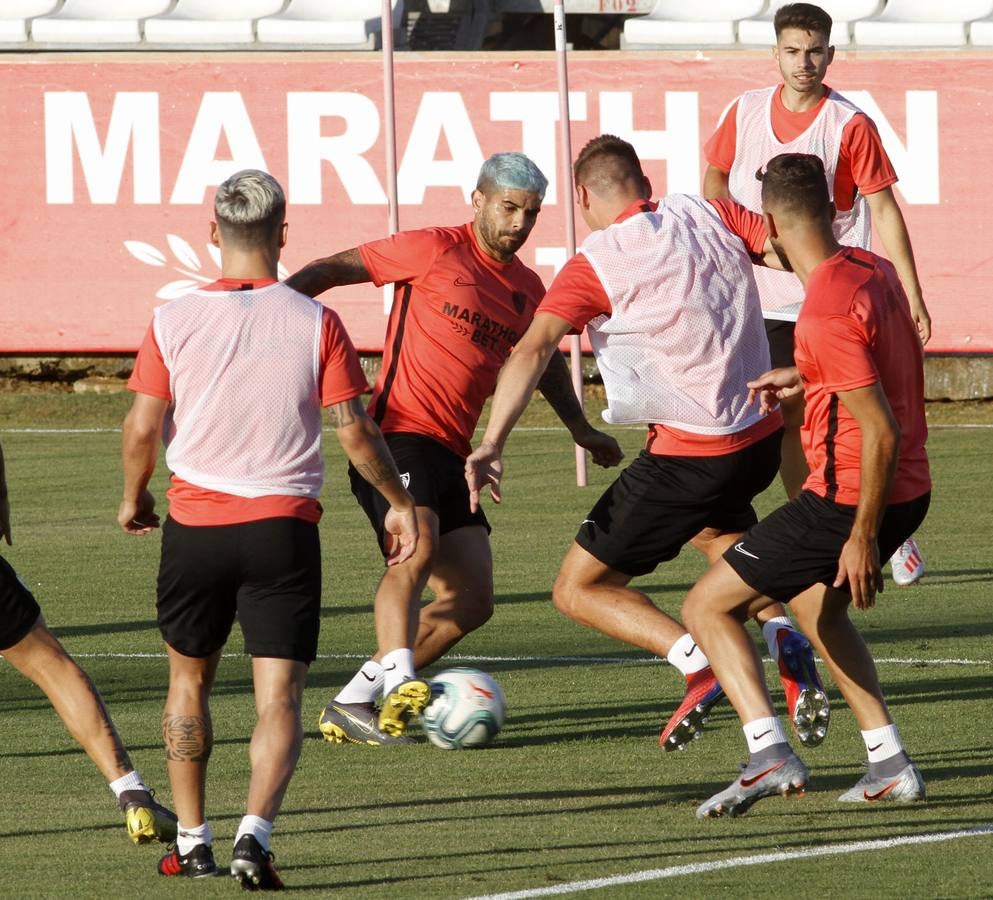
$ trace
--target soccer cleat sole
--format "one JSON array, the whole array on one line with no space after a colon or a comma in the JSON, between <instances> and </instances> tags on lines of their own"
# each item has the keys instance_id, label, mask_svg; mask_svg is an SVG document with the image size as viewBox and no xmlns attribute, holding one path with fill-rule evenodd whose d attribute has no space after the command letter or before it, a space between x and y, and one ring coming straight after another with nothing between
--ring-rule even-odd
<instances>
[{"instance_id":1,"label":"soccer cleat sole","mask_svg":"<svg viewBox=\"0 0 993 900\"><path fill-rule=\"evenodd\" d=\"M379 716L379 730L392 737L403 737L405 733L410 717L421 713L431 699L431 689L427 682L416 679L399 684L384 700Z\"/></svg>"},{"instance_id":2,"label":"soccer cleat sole","mask_svg":"<svg viewBox=\"0 0 993 900\"><path fill-rule=\"evenodd\" d=\"M804 746L811 747L820 745L825 739L830 719L830 705L826 693L819 689L810 689L801 691L795 708L791 717L791 721L798 738Z\"/></svg>"},{"instance_id":3,"label":"soccer cleat sole","mask_svg":"<svg viewBox=\"0 0 993 900\"><path fill-rule=\"evenodd\" d=\"M135 807L127 810L125 814L126 829L130 839L135 845L139 845L153 842L170 843L176 840L177 827L175 822L162 815L157 815L151 810L146 807Z\"/></svg>"},{"instance_id":4,"label":"soccer cleat sole","mask_svg":"<svg viewBox=\"0 0 993 900\"><path fill-rule=\"evenodd\" d=\"M683 751L689 743L702 737L703 727L708 720L710 711L719 699L709 703L701 703L688 712L679 723L661 743L666 752L677 751Z\"/></svg>"}]
</instances>

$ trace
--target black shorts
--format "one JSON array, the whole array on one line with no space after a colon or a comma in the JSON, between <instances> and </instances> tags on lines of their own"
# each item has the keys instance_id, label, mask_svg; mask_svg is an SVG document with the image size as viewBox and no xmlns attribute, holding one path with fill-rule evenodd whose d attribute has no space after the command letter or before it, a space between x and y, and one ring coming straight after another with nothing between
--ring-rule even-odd
<instances>
[{"instance_id":1,"label":"black shorts","mask_svg":"<svg viewBox=\"0 0 993 900\"><path fill-rule=\"evenodd\" d=\"M18 576L13 567L0 555L0 651L6 650L20 642L30 631L38 620L41 610L34 597Z\"/></svg>"},{"instance_id":2,"label":"black shorts","mask_svg":"<svg viewBox=\"0 0 993 900\"><path fill-rule=\"evenodd\" d=\"M791 367L795 365L794 351L796 322L766 319L764 321L769 345L771 364L773 368Z\"/></svg>"},{"instance_id":3,"label":"black shorts","mask_svg":"<svg viewBox=\"0 0 993 900\"><path fill-rule=\"evenodd\" d=\"M316 657L320 620L321 584L321 557L317 525L290 516L224 526L187 526L168 518L164 524L157 601L158 624L164 640L177 651L190 657L208 657L225 645L237 612L244 638L245 651L252 656L284 658L309 663Z\"/></svg>"},{"instance_id":4,"label":"black shorts","mask_svg":"<svg viewBox=\"0 0 993 900\"><path fill-rule=\"evenodd\" d=\"M439 521L439 533L443 534L462 527L479 525L490 532L490 526L481 508L474 513L470 510L468 486L465 477L465 461L459 455L429 437L411 433L389 433L384 436L405 485L414 498L417 506L430 508L437 514ZM389 505L378 491L361 477L353 466L349 465L349 475L352 492L365 512L376 532L380 547L385 556L383 525Z\"/></svg>"},{"instance_id":5,"label":"black shorts","mask_svg":"<svg viewBox=\"0 0 993 900\"><path fill-rule=\"evenodd\" d=\"M781 507L749 530L742 539L724 554L724 558L746 584L762 594L784 603L816 584L831 585L836 577L840 553L850 534L857 507L831 502L810 491L803 491L797 498ZM878 542L880 560L888 560L901 544L916 531L926 515L930 500L929 492L913 500L888 506L881 521Z\"/></svg>"},{"instance_id":6,"label":"black shorts","mask_svg":"<svg viewBox=\"0 0 993 900\"><path fill-rule=\"evenodd\" d=\"M772 483L780 464L781 429L745 448L725 455L704 457L660 456L643 451L608 488L581 525L575 541L603 564L632 577L652 572L659 563L675 558L684 545L706 527L728 532L742 532L758 521L750 501Z\"/></svg>"}]
</instances>

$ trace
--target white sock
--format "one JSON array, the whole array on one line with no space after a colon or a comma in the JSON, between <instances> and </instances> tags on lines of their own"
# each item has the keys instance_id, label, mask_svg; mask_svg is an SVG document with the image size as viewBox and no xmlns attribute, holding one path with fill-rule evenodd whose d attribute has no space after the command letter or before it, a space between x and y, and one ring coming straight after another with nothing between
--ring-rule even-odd
<instances>
[{"instance_id":1,"label":"white sock","mask_svg":"<svg viewBox=\"0 0 993 900\"><path fill-rule=\"evenodd\" d=\"M118 799L124 791L140 790L148 792L147 787L136 770L132 770L123 776L109 783L109 787Z\"/></svg>"},{"instance_id":2,"label":"white sock","mask_svg":"<svg viewBox=\"0 0 993 900\"><path fill-rule=\"evenodd\" d=\"M346 686L333 698L340 703L372 703L382 691L383 683L383 668L379 663L371 659L364 663Z\"/></svg>"},{"instance_id":3,"label":"white sock","mask_svg":"<svg viewBox=\"0 0 993 900\"><path fill-rule=\"evenodd\" d=\"M384 678L383 687L383 697L387 695L400 683L415 677L415 672L413 664L413 651L408 648L401 648L390 651L382 657L382 666Z\"/></svg>"},{"instance_id":4,"label":"white sock","mask_svg":"<svg viewBox=\"0 0 993 900\"><path fill-rule=\"evenodd\" d=\"M234 844L238 842L243 835L250 834L254 836L264 850L268 851L273 827L273 823L260 817L252 815L245 815L242 819L236 834Z\"/></svg>"},{"instance_id":5,"label":"white sock","mask_svg":"<svg viewBox=\"0 0 993 900\"><path fill-rule=\"evenodd\" d=\"M187 856L197 844L212 845L212 834L209 824L205 821L192 829L179 823L177 831L176 850L180 856Z\"/></svg>"},{"instance_id":6,"label":"white sock","mask_svg":"<svg viewBox=\"0 0 993 900\"><path fill-rule=\"evenodd\" d=\"M778 662L779 653L779 649L777 637L778 631L784 627L794 632L796 629L791 620L786 616L778 616L762 624L762 633L766 641L771 656L774 661Z\"/></svg>"},{"instance_id":7,"label":"white sock","mask_svg":"<svg viewBox=\"0 0 993 900\"><path fill-rule=\"evenodd\" d=\"M746 723L743 728L750 753L756 753L775 744L788 742L778 717L773 716L762 718Z\"/></svg>"},{"instance_id":8,"label":"white sock","mask_svg":"<svg viewBox=\"0 0 993 900\"><path fill-rule=\"evenodd\" d=\"M883 727L860 732L865 743L869 763L881 762L895 755L904 749L895 724L891 724Z\"/></svg>"},{"instance_id":9,"label":"white sock","mask_svg":"<svg viewBox=\"0 0 993 900\"><path fill-rule=\"evenodd\" d=\"M685 677L702 670L708 666L709 662L690 634L686 633L675 642L666 656L668 662L680 671Z\"/></svg>"}]
</instances>

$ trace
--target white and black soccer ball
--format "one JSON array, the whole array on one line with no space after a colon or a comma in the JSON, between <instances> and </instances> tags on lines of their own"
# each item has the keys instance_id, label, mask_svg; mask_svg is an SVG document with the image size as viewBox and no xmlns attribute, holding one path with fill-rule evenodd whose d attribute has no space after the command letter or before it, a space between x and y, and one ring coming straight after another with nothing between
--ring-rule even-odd
<instances>
[{"instance_id":1,"label":"white and black soccer ball","mask_svg":"<svg viewBox=\"0 0 993 900\"><path fill-rule=\"evenodd\" d=\"M483 747L491 743L504 724L506 707L503 693L498 683L487 673L471 668L459 667L444 671L431 680L432 699L421 715L421 723L430 741L442 749L469 749Z\"/></svg>"}]
</instances>

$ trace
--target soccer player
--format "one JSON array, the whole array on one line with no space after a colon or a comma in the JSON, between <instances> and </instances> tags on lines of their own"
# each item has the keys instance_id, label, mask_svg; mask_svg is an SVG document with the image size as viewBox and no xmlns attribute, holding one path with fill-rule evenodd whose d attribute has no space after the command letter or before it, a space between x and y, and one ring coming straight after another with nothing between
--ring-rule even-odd
<instances>
[{"instance_id":1,"label":"soccer player","mask_svg":"<svg viewBox=\"0 0 993 900\"><path fill-rule=\"evenodd\" d=\"M761 797L803 789L808 777L806 765L792 752L765 688L761 664L740 619L775 601L787 602L827 666L858 722L868 755L868 772L840 801L917 800L925 798L924 781L904 749L884 699L870 651L848 616L849 604L860 610L872 607L883 584L879 564L922 523L931 497L923 393L923 356L919 335L894 266L870 251L841 245L832 228L832 207L824 166L814 154L784 154L772 158L762 179L762 206L772 245L803 281L807 294L796 324L796 366L763 373L748 384L766 410L784 397L804 391L807 399L802 438L811 472L800 495L750 529L693 587L682 605L683 620L706 653L743 724L750 759L737 780L697 808L698 817L742 814ZM766 245L760 235L753 248Z\"/></svg>"},{"instance_id":2,"label":"soccer player","mask_svg":"<svg viewBox=\"0 0 993 900\"><path fill-rule=\"evenodd\" d=\"M129 535L146 535L159 523L148 486L162 438L172 479L169 515L164 524L156 612L169 660L169 690L162 721L168 771L180 824L175 849L158 863L160 874L198 877L216 874L211 831L205 815L205 778L214 739L208 701L222 651L237 613L252 666L257 719L249 749L251 768L246 812L237 829L230 872L247 888L281 889L269 847L272 827L302 748L301 701L307 670L316 653L320 620L321 574L318 528L323 470L320 409L326 405L340 443L360 476L385 498L384 532L393 540L387 565L400 564L414 552L418 533L412 499L404 488L377 426L366 416L360 397L369 389L354 349L337 315L276 281L277 262L286 237L284 192L274 178L262 171L244 170L225 180L216 193L210 239L221 250L222 278L215 283L157 308L128 385L136 394L123 428L124 490L117 521Z\"/></svg>"},{"instance_id":3,"label":"soccer player","mask_svg":"<svg viewBox=\"0 0 993 900\"><path fill-rule=\"evenodd\" d=\"M72 736L76 739L107 781L124 815L127 832L135 845L155 840L167 843L176 837L176 817L172 812L154 801L151 793L135 769L95 686L48 628L34 597L7 561L0 555L0 656L45 693ZM12 544L9 502L3 453L0 447L0 539Z\"/></svg>"},{"instance_id":4,"label":"soccer player","mask_svg":"<svg viewBox=\"0 0 993 900\"><path fill-rule=\"evenodd\" d=\"M458 227L438 227L400 233L314 262L288 279L291 285L312 297L334 286L366 282L396 284L395 300L388 322L382 365L369 406L416 501L421 540L411 564L386 570L376 593L374 611L378 651L325 707L318 724L327 740L376 746L410 740L405 731L411 716L421 711L429 698L428 684L415 675L490 618L494 603L490 527L482 510L471 509L463 470L476 424L510 350L528 326L544 291L541 279L515 255L528 238L539 213L547 181L533 162L521 153L496 153L483 164L472 197L473 220ZM615 439L590 427L577 401L562 354L558 353L541 380L541 389L578 444L591 451L598 465L616 465L623 456ZM383 532L384 504L352 470L352 489L378 535L383 553L390 549ZM420 606L425 585L433 591L433 600ZM382 705L377 715L374 703L382 695Z\"/></svg>"},{"instance_id":5,"label":"soccer player","mask_svg":"<svg viewBox=\"0 0 993 900\"><path fill-rule=\"evenodd\" d=\"M885 250L901 278L922 344L930 339L931 327L904 219L891 189L897 177L871 118L823 82L835 48L828 44L833 20L823 9L808 3L781 5L773 18L778 44L772 49L783 80L778 86L744 92L730 107L705 147L707 163L703 194L709 198L733 198L755 212L761 212L760 184L755 175L771 157L787 151L818 155L826 167L831 195L838 212L834 222L835 235L841 244L870 248L872 215ZM803 287L792 274L761 267L755 271L769 338L773 367L793 366L794 324L803 298ZM808 473L799 437L803 416L803 393L783 399L781 407L785 422L781 475L789 499L797 496ZM894 582L902 586L917 582L924 573L924 560L911 535L891 559Z\"/></svg>"},{"instance_id":6,"label":"soccer player","mask_svg":"<svg viewBox=\"0 0 993 900\"><path fill-rule=\"evenodd\" d=\"M466 475L474 506L487 483L498 502L504 441L525 407L539 377L563 337L586 326L608 397L607 420L614 423L650 423L645 451L613 482L585 519L562 565L552 593L555 607L578 622L668 659L686 678L686 696L662 730L659 743L667 750L681 748L698 733L707 715L724 694L704 655L684 628L628 583L676 556L688 542L712 562L756 519L750 501L772 482L779 464L780 418L760 416L757 403L748 402L745 382L765 371L769 357L749 254L726 223L748 213L736 204L677 194L652 203L651 188L632 145L613 135L601 135L584 146L573 165L579 208L593 233L559 273L501 375L484 437L467 462ZM804 743L817 744L824 738L829 711L808 644L779 607L764 614L763 632L771 648L778 647L791 716Z\"/></svg>"}]
</instances>

